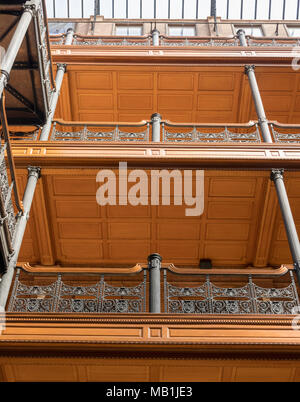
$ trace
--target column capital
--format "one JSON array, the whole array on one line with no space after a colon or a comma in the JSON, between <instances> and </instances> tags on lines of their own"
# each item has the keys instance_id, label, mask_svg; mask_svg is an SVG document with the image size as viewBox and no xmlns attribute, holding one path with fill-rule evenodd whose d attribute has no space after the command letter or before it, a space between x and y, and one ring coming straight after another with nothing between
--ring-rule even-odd
<instances>
[{"instance_id":1,"label":"column capital","mask_svg":"<svg viewBox=\"0 0 300 402\"><path fill-rule=\"evenodd\" d=\"M239 29L236 33L238 34L236 35L245 34L245 30L243 29Z\"/></svg>"},{"instance_id":2,"label":"column capital","mask_svg":"<svg viewBox=\"0 0 300 402\"><path fill-rule=\"evenodd\" d=\"M155 121L161 120L162 116L158 113L155 113L151 115L151 120L157 120Z\"/></svg>"},{"instance_id":3,"label":"column capital","mask_svg":"<svg viewBox=\"0 0 300 402\"><path fill-rule=\"evenodd\" d=\"M37 178L37 179L41 177L41 168L36 166L29 166L27 167L28 173L28 177L33 176Z\"/></svg>"},{"instance_id":4,"label":"column capital","mask_svg":"<svg viewBox=\"0 0 300 402\"><path fill-rule=\"evenodd\" d=\"M149 269L156 268L160 268L161 263L162 259L162 258L159 253L154 253L148 256L148 265Z\"/></svg>"},{"instance_id":5,"label":"column capital","mask_svg":"<svg viewBox=\"0 0 300 402\"><path fill-rule=\"evenodd\" d=\"M284 169L272 169L270 177L271 180L275 182L276 180L281 179L283 180Z\"/></svg>"},{"instance_id":6,"label":"column capital","mask_svg":"<svg viewBox=\"0 0 300 402\"><path fill-rule=\"evenodd\" d=\"M255 65L245 65L245 74L247 74L252 71L253 73L255 69Z\"/></svg>"},{"instance_id":7,"label":"column capital","mask_svg":"<svg viewBox=\"0 0 300 402\"><path fill-rule=\"evenodd\" d=\"M57 69L63 69L65 72L67 65L68 64L62 63L57 63L56 66L57 64Z\"/></svg>"}]
</instances>

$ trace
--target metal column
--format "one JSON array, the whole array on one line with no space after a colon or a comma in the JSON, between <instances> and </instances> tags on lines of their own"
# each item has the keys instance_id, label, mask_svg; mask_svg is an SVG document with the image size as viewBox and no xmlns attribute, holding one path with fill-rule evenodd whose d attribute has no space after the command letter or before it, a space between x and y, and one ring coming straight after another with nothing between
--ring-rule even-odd
<instances>
[{"instance_id":1,"label":"metal column","mask_svg":"<svg viewBox=\"0 0 300 402\"><path fill-rule=\"evenodd\" d=\"M160 33L157 29L153 29L151 33L152 37L152 45L155 46L159 46L159 37Z\"/></svg>"},{"instance_id":2,"label":"metal column","mask_svg":"<svg viewBox=\"0 0 300 402\"><path fill-rule=\"evenodd\" d=\"M152 124L152 142L160 142L160 130L161 116L159 113L155 113L151 116Z\"/></svg>"},{"instance_id":3,"label":"metal column","mask_svg":"<svg viewBox=\"0 0 300 402\"><path fill-rule=\"evenodd\" d=\"M248 77L253 98L258 118L258 122L261 129L262 134L264 142L271 143L273 142L267 121L264 108L254 72L255 66L253 65L245 65L245 73Z\"/></svg>"},{"instance_id":4,"label":"metal column","mask_svg":"<svg viewBox=\"0 0 300 402\"><path fill-rule=\"evenodd\" d=\"M16 57L20 48L33 16L41 0L30 0L25 3L23 13L19 21L9 45L3 60L1 64L0 75L0 99L4 89L9 79L9 76Z\"/></svg>"},{"instance_id":5,"label":"metal column","mask_svg":"<svg viewBox=\"0 0 300 402\"><path fill-rule=\"evenodd\" d=\"M52 123L55 112L61 87L66 69L66 64L57 64L57 71L55 81L56 90L52 95L50 105L50 112L46 122L42 129L40 137L40 141L48 141ZM71 27L67 32L66 39L64 45L71 45L72 43L74 32Z\"/></svg>"},{"instance_id":6,"label":"metal column","mask_svg":"<svg viewBox=\"0 0 300 402\"><path fill-rule=\"evenodd\" d=\"M26 188L24 193L23 202L24 213L20 215L17 221L17 224L15 236L13 243L14 253L8 265L7 272L2 276L0 284L0 311L4 310L6 304L14 274L14 270L16 266L20 249L21 247L24 234L28 220L34 194L38 179L40 176L40 168L38 167L28 166L28 178Z\"/></svg>"},{"instance_id":7,"label":"metal column","mask_svg":"<svg viewBox=\"0 0 300 402\"><path fill-rule=\"evenodd\" d=\"M240 45L246 47L244 46L248 46L247 43L245 35L245 31L243 29L239 29L237 32L238 37L240 42Z\"/></svg>"},{"instance_id":8,"label":"metal column","mask_svg":"<svg viewBox=\"0 0 300 402\"><path fill-rule=\"evenodd\" d=\"M150 286L149 289L149 313L161 313L161 298L160 293L161 295L160 288L161 284L160 283L160 273L162 257L158 254L155 253L148 256L149 281Z\"/></svg>"},{"instance_id":9,"label":"metal column","mask_svg":"<svg viewBox=\"0 0 300 402\"><path fill-rule=\"evenodd\" d=\"M292 213L289 202L283 178L284 169L272 169L271 176L271 180L274 182L281 211L281 212L285 227L289 245L292 256L295 269L299 284L300 284L300 245L298 236Z\"/></svg>"}]
</instances>

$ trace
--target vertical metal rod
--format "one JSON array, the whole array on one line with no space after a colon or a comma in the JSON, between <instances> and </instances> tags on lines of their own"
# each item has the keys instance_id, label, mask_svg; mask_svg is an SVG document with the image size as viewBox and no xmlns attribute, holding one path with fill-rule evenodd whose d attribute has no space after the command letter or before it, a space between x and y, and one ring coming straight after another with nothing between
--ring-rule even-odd
<instances>
[{"instance_id":1,"label":"vertical metal rod","mask_svg":"<svg viewBox=\"0 0 300 402\"><path fill-rule=\"evenodd\" d=\"M5 307L9 293L14 274L15 269L17 262L24 234L29 217L29 213L31 208L32 202L38 179L40 176L40 168L36 167L28 166L28 177L23 199L23 204L24 210L23 214L18 217L16 227L15 238L14 236L13 247L15 252L10 261L6 273L2 276L0 284L0 309L5 309Z\"/></svg>"},{"instance_id":2,"label":"vertical metal rod","mask_svg":"<svg viewBox=\"0 0 300 402\"><path fill-rule=\"evenodd\" d=\"M257 5L257 0L255 0L255 5L254 18L256 21L257 17L257 7L258 3Z\"/></svg>"},{"instance_id":3,"label":"vertical metal rod","mask_svg":"<svg viewBox=\"0 0 300 402\"><path fill-rule=\"evenodd\" d=\"M114 18L114 10L115 12L114 8L115 10L114 4L114 0L112 0L112 18Z\"/></svg>"},{"instance_id":4,"label":"vertical metal rod","mask_svg":"<svg viewBox=\"0 0 300 402\"><path fill-rule=\"evenodd\" d=\"M172 0L168 0L168 19L170 19L170 1Z\"/></svg>"},{"instance_id":5,"label":"vertical metal rod","mask_svg":"<svg viewBox=\"0 0 300 402\"><path fill-rule=\"evenodd\" d=\"M271 19L271 14L272 4L272 0L269 0L269 12L268 19Z\"/></svg>"},{"instance_id":6,"label":"vertical metal rod","mask_svg":"<svg viewBox=\"0 0 300 402\"><path fill-rule=\"evenodd\" d=\"M230 0L227 0L227 5L226 18L229 19L229 6Z\"/></svg>"},{"instance_id":7,"label":"vertical metal rod","mask_svg":"<svg viewBox=\"0 0 300 402\"><path fill-rule=\"evenodd\" d=\"M53 0L53 18L56 18L56 0Z\"/></svg>"},{"instance_id":8,"label":"vertical metal rod","mask_svg":"<svg viewBox=\"0 0 300 402\"><path fill-rule=\"evenodd\" d=\"M289 202L284 182L283 175L284 169L272 169L270 178L274 182L281 211L282 216L284 223L288 240L289 246L292 256L296 274L300 285L300 245L298 236L292 213Z\"/></svg>"},{"instance_id":9,"label":"vertical metal rod","mask_svg":"<svg viewBox=\"0 0 300 402\"><path fill-rule=\"evenodd\" d=\"M211 0L211 13L210 15L215 17L216 15L216 0Z\"/></svg>"},{"instance_id":10,"label":"vertical metal rod","mask_svg":"<svg viewBox=\"0 0 300 402\"><path fill-rule=\"evenodd\" d=\"M70 0L67 0L67 15L69 19L70 17Z\"/></svg>"},{"instance_id":11,"label":"vertical metal rod","mask_svg":"<svg viewBox=\"0 0 300 402\"><path fill-rule=\"evenodd\" d=\"M286 5L286 0L283 0L283 10L282 19L284 20L285 19Z\"/></svg>"},{"instance_id":12,"label":"vertical metal rod","mask_svg":"<svg viewBox=\"0 0 300 402\"><path fill-rule=\"evenodd\" d=\"M196 19L198 19L199 4L199 0L196 0Z\"/></svg>"},{"instance_id":13,"label":"vertical metal rod","mask_svg":"<svg viewBox=\"0 0 300 402\"><path fill-rule=\"evenodd\" d=\"M240 19L243 19L243 0L241 0L241 6L240 15Z\"/></svg>"},{"instance_id":14,"label":"vertical metal rod","mask_svg":"<svg viewBox=\"0 0 300 402\"><path fill-rule=\"evenodd\" d=\"M155 253L148 256L149 281L150 286L149 287L149 313L161 313L161 307L160 284L160 273L162 257L158 254Z\"/></svg>"},{"instance_id":15,"label":"vertical metal rod","mask_svg":"<svg viewBox=\"0 0 300 402\"><path fill-rule=\"evenodd\" d=\"M157 29L153 29L151 33L152 37L152 45L155 46L159 46L159 37L160 33Z\"/></svg>"},{"instance_id":16,"label":"vertical metal rod","mask_svg":"<svg viewBox=\"0 0 300 402\"><path fill-rule=\"evenodd\" d=\"M182 19L184 19L184 12L185 2L186 1L182 0Z\"/></svg>"},{"instance_id":17,"label":"vertical metal rod","mask_svg":"<svg viewBox=\"0 0 300 402\"><path fill-rule=\"evenodd\" d=\"M151 116L152 124L152 142L160 142L160 132L161 116L159 113L155 113Z\"/></svg>"},{"instance_id":18,"label":"vertical metal rod","mask_svg":"<svg viewBox=\"0 0 300 402\"><path fill-rule=\"evenodd\" d=\"M297 13L296 18L298 21L299 17L300 4L300 0L298 0L297 5Z\"/></svg>"},{"instance_id":19,"label":"vertical metal rod","mask_svg":"<svg viewBox=\"0 0 300 402\"><path fill-rule=\"evenodd\" d=\"M40 137L40 141L48 141L51 128L52 122L55 112L59 96L63 80L66 69L66 64L57 64L57 71L55 81L56 90L53 92L50 103L50 112L48 116L45 124L42 129ZM66 39L64 45L71 45L73 40L74 32L72 28L69 28L67 32Z\"/></svg>"},{"instance_id":20,"label":"vertical metal rod","mask_svg":"<svg viewBox=\"0 0 300 402\"><path fill-rule=\"evenodd\" d=\"M84 0L81 0L81 17L84 18Z\"/></svg>"},{"instance_id":21,"label":"vertical metal rod","mask_svg":"<svg viewBox=\"0 0 300 402\"><path fill-rule=\"evenodd\" d=\"M154 19L156 19L157 6L156 1L157 0L154 0Z\"/></svg>"},{"instance_id":22,"label":"vertical metal rod","mask_svg":"<svg viewBox=\"0 0 300 402\"><path fill-rule=\"evenodd\" d=\"M241 46L247 46L247 41L245 35L245 31L243 29L239 29L237 32L237 33L240 43Z\"/></svg>"},{"instance_id":23,"label":"vertical metal rod","mask_svg":"<svg viewBox=\"0 0 300 402\"><path fill-rule=\"evenodd\" d=\"M128 0L126 0L126 19L128 19Z\"/></svg>"},{"instance_id":24,"label":"vertical metal rod","mask_svg":"<svg viewBox=\"0 0 300 402\"><path fill-rule=\"evenodd\" d=\"M142 0L140 0L140 17L142 20Z\"/></svg>"},{"instance_id":25,"label":"vertical metal rod","mask_svg":"<svg viewBox=\"0 0 300 402\"><path fill-rule=\"evenodd\" d=\"M8 47L5 55L1 63L0 70L0 99L4 88L9 78L10 73L13 65L30 23L40 1L37 0L32 2L26 2L24 6L24 10L22 15L19 21Z\"/></svg>"},{"instance_id":26,"label":"vertical metal rod","mask_svg":"<svg viewBox=\"0 0 300 402\"><path fill-rule=\"evenodd\" d=\"M273 143L267 120L264 108L259 89L257 83L254 71L255 67L254 65L245 65L245 73L248 77L249 82L255 106L259 124L262 133L263 141L269 143Z\"/></svg>"}]
</instances>

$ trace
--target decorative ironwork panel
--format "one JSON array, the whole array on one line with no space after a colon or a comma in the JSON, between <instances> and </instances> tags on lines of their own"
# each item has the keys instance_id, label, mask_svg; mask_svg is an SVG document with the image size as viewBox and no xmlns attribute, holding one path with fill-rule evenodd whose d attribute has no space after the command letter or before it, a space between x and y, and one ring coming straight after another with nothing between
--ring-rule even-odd
<instances>
[{"instance_id":1,"label":"decorative ironwork panel","mask_svg":"<svg viewBox=\"0 0 300 402\"><path fill-rule=\"evenodd\" d=\"M14 209L13 203L11 197L11 192L12 188L9 183L6 164L4 158L0 165L0 179L1 195L4 205L6 216L1 219L6 219L11 239L11 240L14 238L16 226L16 215ZM4 147L1 148L4 149Z\"/></svg>"},{"instance_id":2,"label":"decorative ironwork panel","mask_svg":"<svg viewBox=\"0 0 300 402\"><path fill-rule=\"evenodd\" d=\"M253 142L257 143L262 141L261 140L257 125L255 127L255 131L247 132L242 132L245 128L240 127L236 127L236 130L241 132L234 132L230 131L227 127L222 131L218 132L206 132L198 131L195 126L194 126L192 131L186 132L175 132L167 131L163 125L163 142L178 142L182 141L189 142L235 142L239 143L246 142ZM210 130L210 128L206 128L207 131ZM175 129L176 125L172 125ZM212 131L213 127L211 127Z\"/></svg>"},{"instance_id":3,"label":"decorative ironwork panel","mask_svg":"<svg viewBox=\"0 0 300 402\"><path fill-rule=\"evenodd\" d=\"M85 125L81 130L75 131L61 131L56 128L56 123L54 123L51 135L51 140L56 141L103 141L101 142L110 141L118 141L122 142L139 141L149 141L149 125L147 124L146 130L140 132L128 131L121 131L117 126L111 130L101 130L99 126L93 126L96 130L91 130Z\"/></svg>"},{"instance_id":4,"label":"decorative ironwork panel","mask_svg":"<svg viewBox=\"0 0 300 402\"><path fill-rule=\"evenodd\" d=\"M97 46L150 46L151 44L151 38L142 39L118 38L100 38L90 37L92 38L81 37L78 35L74 35L73 45L90 46L90 45Z\"/></svg>"},{"instance_id":5,"label":"decorative ironwork panel","mask_svg":"<svg viewBox=\"0 0 300 402\"><path fill-rule=\"evenodd\" d=\"M179 39L165 38L161 37L160 40L160 45L162 46L179 47L187 46L200 47L209 47L214 46L212 47L219 46L225 47L234 46L239 46L239 40L235 38L226 40L206 39Z\"/></svg>"},{"instance_id":6,"label":"decorative ironwork panel","mask_svg":"<svg viewBox=\"0 0 300 402\"><path fill-rule=\"evenodd\" d=\"M275 142L290 143L300 142L300 132L298 133L280 132L274 129L273 125L271 123L271 127Z\"/></svg>"},{"instance_id":7,"label":"decorative ironwork panel","mask_svg":"<svg viewBox=\"0 0 300 402\"><path fill-rule=\"evenodd\" d=\"M103 278L95 284L89 285L71 285L63 283L60 277L53 283L46 285L36 285L30 286L19 282L19 272L16 277L8 310L19 312L49 312L72 313L136 313L145 311L146 286L145 288L146 276L143 282L133 287L128 287L124 286L118 287L113 286L106 283Z\"/></svg>"},{"instance_id":8,"label":"decorative ironwork panel","mask_svg":"<svg viewBox=\"0 0 300 402\"><path fill-rule=\"evenodd\" d=\"M291 274L291 284L283 288L262 288L253 283L251 277L248 278L248 283L241 287L230 287L228 288L215 286L208 277L203 285L196 287L176 287L167 282L166 274L164 275L165 309L167 313L213 314L293 314L293 308L299 305L298 295L296 289L292 272Z\"/></svg>"}]
</instances>

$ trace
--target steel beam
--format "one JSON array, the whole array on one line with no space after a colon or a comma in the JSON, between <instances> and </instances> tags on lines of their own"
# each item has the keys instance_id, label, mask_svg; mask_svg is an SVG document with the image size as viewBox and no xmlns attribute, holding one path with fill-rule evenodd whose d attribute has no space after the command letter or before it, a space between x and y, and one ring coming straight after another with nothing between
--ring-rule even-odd
<instances>
[{"instance_id":1,"label":"steel beam","mask_svg":"<svg viewBox=\"0 0 300 402\"><path fill-rule=\"evenodd\" d=\"M159 113L155 113L151 116L152 124L152 142L160 142L160 132L161 116Z\"/></svg>"},{"instance_id":2,"label":"steel beam","mask_svg":"<svg viewBox=\"0 0 300 402\"><path fill-rule=\"evenodd\" d=\"M162 257L158 254L155 253L148 256L149 281L149 313L161 313L161 298L160 285L161 287L160 280L160 273Z\"/></svg>"},{"instance_id":3,"label":"steel beam","mask_svg":"<svg viewBox=\"0 0 300 402\"><path fill-rule=\"evenodd\" d=\"M50 112L48 116L45 124L42 129L40 137L40 141L48 141L51 128L52 122L55 112L59 96L63 80L66 69L66 64L57 64L57 69L55 81L56 90L53 92L50 103ZM66 39L64 45L71 45L72 43L74 32L72 28L69 28L67 32Z\"/></svg>"},{"instance_id":4,"label":"steel beam","mask_svg":"<svg viewBox=\"0 0 300 402\"><path fill-rule=\"evenodd\" d=\"M4 58L1 63L0 78L0 99L4 89L8 81L11 70L24 38L30 24L33 16L36 11L39 4L41 0L31 0L26 2L24 6L24 10L16 28L7 50Z\"/></svg>"},{"instance_id":5,"label":"steel beam","mask_svg":"<svg viewBox=\"0 0 300 402\"><path fill-rule=\"evenodd\" d=\"M252 97L254 101L256 111L258 118L258 122L262 133L263 141L268 143L272 143L272 137L269 128L264 108L259 89L257 83L255 73L254 71L255 67L254 65L245 65L245 73L248 77L249 82L252 94Z\"/></svg>"},{"instance_id":6,"label":"steel beam","mask_svg":"<svg viewBox=\"0 0 300 402\"><path fill-rule=\"evenodd\" d=\"M300 284L300 245L298 236L292 213L289 202L284 182L283 175L284 169L272 169L271 174L271 180L274 182L281 211L282 216L284 223L289 245L290 250L292 255L295 270L299 284Z\"/></svg>"},{"instance_id":7,"label":"steel beam","mask_svg":"<svg viewBox=\"0 0 300 402\"><path fill-rule=\"evenodd\" d=\"M33 198L37 183L38 179L40 176L40 168L36 167L28 166L28 177L23 199L23 213L18 216L17 220L15 236L13 241L13 245L14 253L9 262L8 268L6 273L2 276L0 284L0 311L5 309L5 307L9 293L14 274L14 271L17 263L18 257L22 243L23 238L28 220Z\"/></svg>"}]
</instances>

